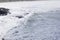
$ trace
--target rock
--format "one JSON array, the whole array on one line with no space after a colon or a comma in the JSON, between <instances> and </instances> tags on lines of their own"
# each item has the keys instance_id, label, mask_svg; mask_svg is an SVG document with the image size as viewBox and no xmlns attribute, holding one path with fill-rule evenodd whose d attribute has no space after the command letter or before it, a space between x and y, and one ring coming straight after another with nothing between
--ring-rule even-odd
<instances>
[{"instance_id":1,"label":"rock","mask_svg":"<svg viewBox=\"0 0 60 40\"><path fill-rule=\"evenodd\" d=\"M18 18L23 18L23 16L15 16Z\"/></svg>"},{"instance_id":2,"label":"rock","mask_svg":"<svg viewBox=\"0 0 60 40\"><path fill-rule=\"evenodd\" d=\"M9 13L9 9L5 8L0 8L0 16L3 16L8 14Z\"/></svg>"},{"instance_id":3,"label":"rock","mask_svg":"<svg viewBox=\"0 0 60 40\"><path fill-rule=\"evenodd\" d=\"M4 40L4 38L1 39Z\"/></svg>"}]
</instances>

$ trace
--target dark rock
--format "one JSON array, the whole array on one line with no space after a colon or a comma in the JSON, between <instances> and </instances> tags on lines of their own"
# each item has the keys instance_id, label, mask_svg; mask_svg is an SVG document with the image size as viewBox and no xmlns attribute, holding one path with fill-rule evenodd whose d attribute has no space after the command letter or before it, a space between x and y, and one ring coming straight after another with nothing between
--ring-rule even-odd
<instances>
[{"instance_id":1,"label":"dark rock","mask_svg":"<svg viewBox=\"0 0 60 40\"><path fill-rule=\"evenodd\" d=\"M4 38L1 39L4 40Z\"/></svg>"},{"instance_id":2,"label":"dark rock","mask_svg":"<svg viewBox=\"0 0 60 40\"><path fill-rule=\"evenodd\" d=\"M18 18L23 18L23 16L15 16Z\"/></svg>"},{"instance_id":3,"label":"dark rock","mask_svg":"<svg viewBox=\"0 0 60 40\"><path fill-rule=\"evenodd\" d=\"M9 9L5 8L0 8L0 16L3 16L8 14L9 13Z\"/></svg>"}]
</instances>

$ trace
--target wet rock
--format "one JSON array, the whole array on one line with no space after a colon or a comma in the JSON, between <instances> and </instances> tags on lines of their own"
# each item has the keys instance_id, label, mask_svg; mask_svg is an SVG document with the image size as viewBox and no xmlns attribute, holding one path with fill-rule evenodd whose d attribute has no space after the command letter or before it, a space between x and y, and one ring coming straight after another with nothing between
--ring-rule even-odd
<instances>
[{"instance_id":1,"label":"wet rock","mask_svg":"<svg viewBox=\"0 0 60 40\"><path fill-rule=\"evenodd\" d=\"M23 16L15 16L18 18L23 18Z\"/></svg>"},{"instance_id":2,"label":"wet rock","mask_svg":"<svg viewBox=\"0 0 60 40\"><path fill-rule=\"evenodd\" d=\"M4 38L1 39L4 40Z\"/></svg>"},{"instance_id":3,"label":"wet rock","mask_svg":"<svg viewBox=\"0 0 60 40\"><path fill-rule=\"evenodd\" d=\"M5 8L0 8L0 16L3 16L8 14L9 13L9 9Z\"/></svg>"}]
</instances>

